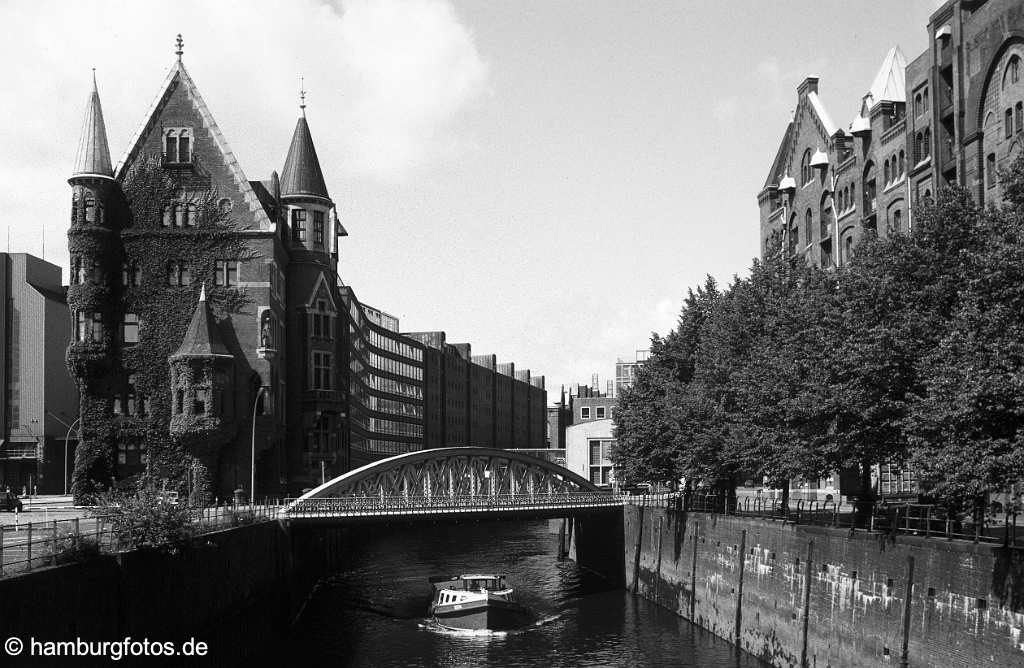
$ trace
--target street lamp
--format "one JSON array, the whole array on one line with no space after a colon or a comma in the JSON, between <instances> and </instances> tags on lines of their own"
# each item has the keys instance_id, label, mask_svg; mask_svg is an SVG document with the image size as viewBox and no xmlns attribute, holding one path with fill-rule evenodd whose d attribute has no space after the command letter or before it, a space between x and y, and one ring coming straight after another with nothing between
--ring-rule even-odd
<instances>
[{"instance_id":1,"label":"street lamp","mask_svg":"<svg viewBox=\"0 0 1024 668\"><path fill-rule=\"evenodd\" d=\"M269 387L261 384L254 401L252 415L251 448L251 469L250 492L250 507L254 506L255 465L255 432L256 412L260 399Z\"/></svg>"},{"instance_id":2,"label":"street lamp","mask_svg":"<svg viewBox=\"0 0 1024 668\"><path fill-rule=\"evenodd\" d=\"M74 425L79 423L81 419L81 416L77 417L70 425L55 415L51 412L47 411L47 414L64 426L68 427L65 440L64 457L64 495L68 495L68 445L71 431L74 430Z\"/></svg>"}]
</instances>

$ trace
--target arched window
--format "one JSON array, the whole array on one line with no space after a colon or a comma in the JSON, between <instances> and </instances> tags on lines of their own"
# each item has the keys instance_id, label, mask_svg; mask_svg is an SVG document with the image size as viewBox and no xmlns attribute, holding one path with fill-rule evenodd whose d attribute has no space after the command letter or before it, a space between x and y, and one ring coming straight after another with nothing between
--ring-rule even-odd
<instances>
[{"instance_id":1,"label":"arched window","mask_svg":"<svg viewBox=\"0 0 1024 668\"><path fill-rule=\"evenodd\" d=\"M162 226L167 227L171 226L173 213L171 204L168 204L163 207L162 214Z\"/></svg>"},{"instance_id":2,"label":"arched window","mask_svg":"<svg viewBox=\"0 0 1024 668\"><path fill-rule=\"evenodd\" d=\"M96 200L89 196L85 201L85 222L92 223L96 221Z\"/></svg>"},{"instance_id":3,"label":"arched window","mask_svg":"<svg viewBox=\"0 0 1024 668\"><path fill-rule=\"evenodd\" d=\"M1009 84L1019 83L1020 77L1020 57L1015 54L1010 57L1004 72L1002 85L1004 89Z\"/></svg>"},{"instance_id":4,"label":"arched window","mask_svg":"<svg viewBox=\"0 0 1024 668\"><path fill-rule=\"evenodd\" d=\"M901 178L904 174L905 168L905 154L903 149L899 150L898 161L899 175Z\"/></svg>"},{"instance_id":5,"label":"arched window","mask_svg":"<svg viewBox=\"0 0 1024 668\"><path fill-rule=\"evenodd\" d=\"M899 208L893 212L892 225L892 231L897 234L902 234L902 212Z\"/></svg>"},{"instance_id":6,"label":"arched window","mask_svg":"<svg viewBox=\"0 0 1024 668\"><path fill-rule=\"evenodd\" d=\"M927 114L929 107L929 91L926 86L923 91L923 107L922 112Z\"/></svg>"},{"instance_id":7,"label":"arched window","mask_svg":"<svg viewBox=\"0 0 1024 668\"><path fill-rule=\"evenodd\" d=\"M804 152L801 162L801 184L806 184L813 180L813 169L810 164L811 158L811 152L809 148Z\"/></svg>"},{"instance_id":8,"label":"arched window","mask_svg":"<svg viewBox=\"0 0 1024 668\"><path fill-rule=\"evenodd\" d=\"M887 159L884 164L884 180L885 184L889 184L891 181L891 174L890 161Z\"/></svg>"},{"instance_id":9,"label":"arched window","mask_svg":"<svg viewBox=\"0 0 1024 668\"><path fill-rule=\"evenodd\" d=\"M189 226L195 226L197 221L197 205L193 203L188 203L186 209L186 213L185 224Z\"/></svg>"},{"instance_id":10,"label":"arched window","mask_svg":"<svg viewBox=\"0 0 1024 668\"><path fill-rule=\"evenodd\" d=\"M1005 108L1004 117L1004 130L1005 138L1010 138L1013 133L1013 111L1011 107Z\"/></svg>"},{"instance_id":11,"label":"arched window","mask_svg":"<svg viewBox=\"0 0 1024 668\"><path fill-rule=\"evenodd\" d=\"M811 243L813 236L813 217L812 212L810 208L807 208L805 215L805 243Z\"/></svg>"},{"instance_id":12,"label":"arched window","mask_svg":"<svg viewBox=\"0 0 1024 668\"><path fill-rule=\"evenodd\" d=\"M178 144L177 133L172 130L167 132L165 139L165 162L174 163L178 161Z\"/></svg>"},{"instance_id":13,"label":"arched window","mask_svg":"<svg viewBox=\"0 0 1024 668\"><path fill-rule=\"evenodd\" d=\"M922 95L919 93L914 96L914 111L915 117L920 116L923 108L922 103Z\"/></svg>"},{"instance_id":14,"label":"arched window","mask_svg":"<svg viewBox=\"0 0 1024 668\"><path fill-rule=\"evenodd\" d=\"M1024 128L1024 102L1018 101L1015 106L1015 132L1021 132Z\"/></svg>"},{"instance_id":15,"label":"arched window","mask_svg":"<svg viewBox=\"0 0 1024 668\"><path fill-rule=\"evenodd\" d=\"M855 183L850 183L850 190L849 201L848 203L851 208L856 206L856 188Z\"/></svg>"},{"instance_id":16,"label":"arched window","mask_svg":"<svg viewBox=\"0 0 1024 668\"><path fill-rule=\"evenodd\" d=\"M924 129L922 140L922 157L926 158L930 156L930 150L931 136L930 127Z\"/></svg>"},{"instance_id":17,"label":"arched window","mask_svg":"<svg viewBox=\"0 0 1024 668\"><path fill-rule=\"evenodd\" d=\"M174 206L174 214L173 225L176 227L182 227L186 209L184 203L176 203Z\"/></svg>"},{"instance_id":18,"label":"arched window","mask_svg":"<svg viewBox=\"0 0 1024 668\"><path fill-rule=\"evenodd\" d=\"M989 153L986 158L985 175L986 184L988 188L992 188L996 186L997 182L996 169L996 157L995 153Z\"/></svg>"},{"instance_id":19,"label":"arched window","mask_svg":"<svg viewBox=\"0 0 1024 668\"><path fill-rule=\"evenodd\" d=\"M788 249L791 254L795 254L799 246L799 230L797 218L797 214L795 213L790 217L788 233Z\"/></svg>"}]
</instances>

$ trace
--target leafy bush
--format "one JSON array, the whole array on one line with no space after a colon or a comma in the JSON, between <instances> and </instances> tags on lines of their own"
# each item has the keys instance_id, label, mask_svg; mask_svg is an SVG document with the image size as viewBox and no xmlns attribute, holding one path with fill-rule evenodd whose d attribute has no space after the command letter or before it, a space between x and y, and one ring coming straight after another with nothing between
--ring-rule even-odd
<instances>
[{"instance_id":1,"label":"leafy bush","mask_svg":"<svg viewBox=\"0 0 1024 668\"><path fill-rule=\"evenodd\" d=\"M123 548L154 548L174 553L182 543L192 536L195 531L191 512L187 506L169 498L155 488L146 486L141 488L133 494L108 493L101 496L95 514L111 524L119 545Z\"/></svg>"},{"instance_id":2,"label":"leafy bush","mask_svg":"<svg viewBox=\"0 0 1024 668\"><path fill-rule=\"evenodd\" d=\"M65 533L58 538L56 560L56 564L64 564L88 561L101 556L101 549L98 538L91 536L76 536L72 533Z\"/></svg>"}]
</instances>

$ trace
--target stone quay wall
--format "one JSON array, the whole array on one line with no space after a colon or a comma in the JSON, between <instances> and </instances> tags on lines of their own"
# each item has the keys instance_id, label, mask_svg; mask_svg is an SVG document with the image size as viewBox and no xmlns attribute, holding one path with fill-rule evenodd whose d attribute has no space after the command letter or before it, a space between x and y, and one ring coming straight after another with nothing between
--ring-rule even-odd
<instances>
[{"instance_id":1,"label":"stone quay wall","mask_svg":"<svg viewBox=\"0 0 1024 668\"><path fill-rule=\"evenodd\" d=\"M288 627L323 568L322 555L297 556L290 529L275 521L241 526L199 536L172 555L146 549L101 556L85 562L43 568L0 580L0 636L43 641L119 641L126 637L181 643L191 638L206 642L216 662L229 662L251 650L252 639L264 632L278 635ZM65 665L74 659L54 659L50 665ZM122 665L142 664L144 659L124 660ZM46 665L45 660L36 659L31 665Z\"/></svg>"},{"instance_id":2,"label":"stone quay wall","mask_svg":"<svg viewBox=\"0 0 1024 668\"><path fill-rule=\"evenodd\" d=\"M1024 549L910 536L888 536L821 527L792 525L768 520L679 511L669 508L628 505L624 509L625 580L628 588L694 622L776 666L858 667L863 666L912 666L961 667L1024 666Z\"/></svg>"}]
</instances>

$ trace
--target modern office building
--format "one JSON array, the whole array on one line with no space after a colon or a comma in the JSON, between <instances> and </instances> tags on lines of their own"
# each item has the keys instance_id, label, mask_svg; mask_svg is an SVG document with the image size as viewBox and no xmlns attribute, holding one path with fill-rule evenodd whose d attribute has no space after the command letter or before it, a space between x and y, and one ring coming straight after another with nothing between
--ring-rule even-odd
<instances>
[{"instance_id":1,"label":"modern office building","mask_svg":"<svg viewBox=\"0 0 1024 668\"><path fill-rule=\"evenodd\" d=\"M634 361L627 361L620 358L616 361L614 390L612 396L619 397L622 390L632 385L639 369L648 359L650 352L649 350L636 350Z\"/></svg>"},{"instance_id":2,"label":"modern office building","mask_svg":"<svg viewBox=\"0 0 1024 668\"><path fill-rule=\"evenodd\" d=\"M64 356L71 331L60 267L30 255L0 253L0 292L4 307L0 320L0 344L3 354L0 375L3 397L0 408L0 492L7 487L16 492L64 493L69 478L77 441L76 420L78 410L77 389L65 367Z\"/></svg>"},{"instance_id":3,"label":"modern office building","mask_svg":"<svg viewBox=\"0 0 1024 668\"><path fill-rule=\"evenodd\" d=\"M836 123L819 96L819 78L807 77L797 88L797 103L758 199L760 210L760 247L763 254L780 247L786 252L804 256L808 262L822 267L839 266L850 261L857 241L866 230L881 235L909 230L918 204L935 196L937 189L955 182L967 188L980 204L1001 202L997 175L1021 150L1024 127L1024 83L1021 79L1021 61L1024 56L1024 8L1018 0L950 0L932 14L927 25L928 49L908 63L897 46L890 50L857 108L848 108L849 124Z\"/></svg>"},{"instance_id":4,"label":"modern office building","mask_svg":"<svg viewBox=\"0 0 1024 668\"><path fill-rule=\"evenodd\" d=\"M338 239L347 235L321 169L303 102L281 173L255 182L246 177L183 63L180 37L176 59L117 170L111 162L99 95L94 81L72 177L72 215L69 239L72 278L66 299L75 326L66 335L68 369L82 390L79 404L82 438L75 464L75 493L82 497L126 478L147 473L176 480L205 481L214 495L253 487L257 494L293 494L370 460L436 445L468 445L490 428L492 435L483 442L528 448L545 419L543 378L502 372L502 364L472 375L468 343L452 345L401 335L396 318L360 302L339 277ZM471 401L490 415L476 416Z\"/></svg>"}]
</instances>

